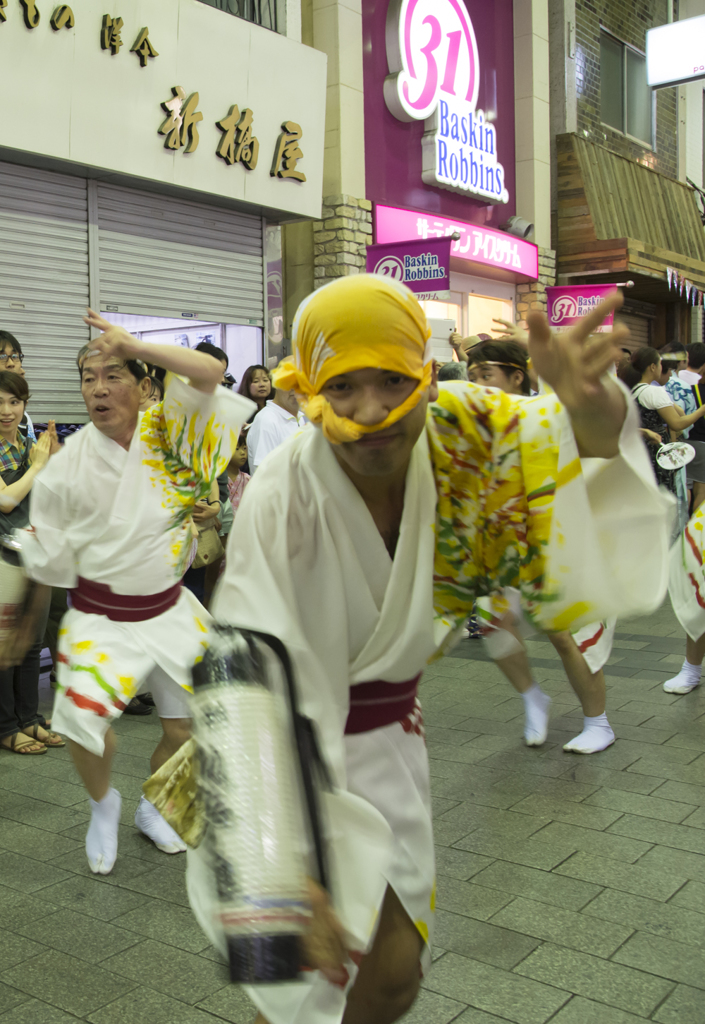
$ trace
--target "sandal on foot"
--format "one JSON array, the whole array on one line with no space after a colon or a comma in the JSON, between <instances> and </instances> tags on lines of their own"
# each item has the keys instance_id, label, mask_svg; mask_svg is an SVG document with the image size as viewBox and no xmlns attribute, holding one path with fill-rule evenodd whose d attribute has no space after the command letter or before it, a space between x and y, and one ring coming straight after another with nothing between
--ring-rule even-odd
<instances>
[{"instance_id":1,"label":"sandal on foot","mask_svg":"<svg viewBox=\"0 0 705 1024\"><path fill-rule=\"evenodd\" d=\"M13 753L27 755L36 755L46 753L47 747L38 741L26 736L25 732L19 732L7 737L3 737L0 741L0 748L1 748ZM9 745L4 741L9 738L10 742ZM18 744L20 738L26 741ZM37 749L28 749L33 747Z\"/></svg>"},{"instance_id":2,"label":"sandal on foot","mask_svg":"<svg viewBox=\"0 0 705 1024\"><path fill-rule=\"evenodd\" d=\"M36 723L21 730L24 734L33 738L36 742L41 743L47 747L62 747L66 745L62 737L57 733L53 732L37 723ZM40 737L39 730L45 731L45 738Z\"/></svg>"}]
</instances>

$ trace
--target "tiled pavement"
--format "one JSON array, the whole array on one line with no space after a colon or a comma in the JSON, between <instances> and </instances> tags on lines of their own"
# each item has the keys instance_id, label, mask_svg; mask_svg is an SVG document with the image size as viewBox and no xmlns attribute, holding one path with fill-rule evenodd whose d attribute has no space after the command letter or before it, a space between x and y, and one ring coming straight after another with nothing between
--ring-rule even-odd
<instances>
[{"instance_id":1,"label":"tiled pavement","mask_svg":"<svg viewBox=\"0 0 705 1024\"><path fill-rule=\"evenodd\" d=\"M581 712L549 643L531 641L537 679L553 696L552 730L543 750L527 750L521 743L522 703L472 640L426 673L422 693L432 765L438 851L437 958L406 1024L544 1024L635 1024L645 1018L663 1024L705 1024L705 689L681 698L664 694L659 685L681 664L682 634L667 606L648 619L620 623L608 674L608 713L619 740L610 750L590 757L563 754L561 744L580 730ZM159 729L155 719L124 718L119 724L120 744L115 779L125 801L120 857L113 875L101 880L89 874L82 849L88 810L65 749L36 759L0 754L0 1023L63 1024L79 1019L100 1024L251 1024L254 1011L240 991L227 985L219 957L208 945L188 910L183 878L184 858L161 855L132 829L131 818Z\"/></svg>"}]
</instances>

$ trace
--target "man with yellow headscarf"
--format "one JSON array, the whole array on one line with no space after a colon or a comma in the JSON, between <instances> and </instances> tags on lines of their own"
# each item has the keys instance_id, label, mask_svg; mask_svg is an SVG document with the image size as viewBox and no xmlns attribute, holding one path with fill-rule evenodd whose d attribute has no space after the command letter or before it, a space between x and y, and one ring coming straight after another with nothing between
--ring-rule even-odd
<instances>
[{"instance_id":1,"label":"man with yellow headscarf","mask_svg":"<svg viewBox=\"0 0 705 1024\"><path fill-rule=\"evenodd\" d=\"M421 971L429 966L435 896L429 773L417 687L424 666L457 639L475 598L511 585L520 591L525 612L544 630L560 630L616 613L645 613L657 606L665 593L669 502L658 493L630 400L607 375L624 332L590 335L621 300L616 293L565 335L552 335L542 314L530 317L531 353L537 371L556 393L527 400L458 380L436 387L425 316L413 294L402 285L378 276L360 274L331 283L304 300L293 323L293 356L276 370L276 387L294 390L312 426L289 440L265 459L244 496L229 543L226 573L214 601L217 620L277 635L286 645L295 668L303 711L313 722L335 788L323 795L332 879L330 898L318 892L314 932L321 940L305 981L247 989L260 1011L259 1024L388 1024L403 1014L415 999ZM213 943L224 947L211 910L208 869L198 850L189 852L189 893L195 913ZM581 456L594 459L589 483L582 472Z\"/></svg>"}]
</instances>

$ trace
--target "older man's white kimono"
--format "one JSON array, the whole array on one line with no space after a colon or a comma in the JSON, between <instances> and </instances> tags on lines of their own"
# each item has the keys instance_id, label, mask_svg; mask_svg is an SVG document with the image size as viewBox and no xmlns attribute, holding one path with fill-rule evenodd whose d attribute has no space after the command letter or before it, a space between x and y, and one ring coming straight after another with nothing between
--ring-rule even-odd
<instances>
[{"instance_id":1,"label":"older man's white kimono","mask_svg":"<svg viewBox=\"0 0 705 1024\"><path fill-rule=\"evenodd\" d=\"M419 714L370 731L345 736L351 686L370 681L405 682L413 679L463 623L438 611L438 568L434 585L434 560L442 531L436 514L443 470L436 446L445 426L455 431L457 403L465 403L483 423L484 456L498 459L487 478L496 483L511 457L496 457L501 440L491 436L489 408L502 404L511 411L511 400L492 391L456 381L443 387L439 407L430 407L428 427L414 447L407 477L399 540L392 560L362 498L343 470L319 428L308 430L286 442L264 462L245 493L228 546L226 572L215 599L214 614L217 620L274 634L285 643L295 667L302 709L315 723L322 753L334 780L335 792L324 796L334 904L353 950L369 951L387 885L394 889L425 942L424 964L428 964L434 912L434 858L427 754ZM604 612L611 613L615 603L642 610L659 604L666 586L666 507L657 491L632 411L623 432L623 456L605 464L611 474L608 486L598 484L594 508L578 471L567 477L553 532L559 534L562 607L571 608L579 595L570 592L570 566L581 565L580 586L605 594ZM299 982L246 989L271 1024L336 1024L342 1019L346 995L314 971ZM201 849L189 850L188 885L193 910L212 942L225 948L214 918L214 885ZM567 416L537 400L533 407L542 424L548 419L559 423L560 445L572 467L577 455ZM612 526L624 512L640 520L632 528L653 542L648 567L638 568L642 552L630 547L629 522L620 538L612 536ZM490 486L479 500L483 506L467 512L472 528L490 530L498 491ZM585 599L573 619L594 622L596 607ZM611 588L606 562L614 552L615 585ZM586 580L582 557L589 557L592 579ZM519 513L511 510L519 530L523 529Z\"/></svg>"},{"instance_id":2,"label":"older man's white kimono","mask_svg":"<svg viewBox=\"0 0 705 1024\"><path fill-rule=\"evenodd\" d=\"M111 605L120 594L126 608L178 587L191 545L191 511L196 501L208 496L213 479L224 470L235 447L240 427L252 409L252 403L220 387L211 395L197 390L174 377L167 388L164 401L141 414L128 451L90 424L69 438L61 451L53 456L34 484L30 509L31 528L23 533L22 561L29 575L38 582L71 590L84 580L102 589ZM58 643L57 692L52 726L94 753L102 755L106 730L154 670L162 673L189 691L191 667L202 654L209 617L195 597L183 587L171 608L141 621L117 621L103 614L70 609L63 620Z\"/></svg>"}]
</instances>

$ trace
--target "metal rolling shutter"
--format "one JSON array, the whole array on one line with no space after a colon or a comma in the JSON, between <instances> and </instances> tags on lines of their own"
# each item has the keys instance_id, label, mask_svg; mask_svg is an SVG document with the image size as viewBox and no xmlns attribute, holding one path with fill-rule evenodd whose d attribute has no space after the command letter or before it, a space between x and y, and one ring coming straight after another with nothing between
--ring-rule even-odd
<instances>
[{"instance_id":1,"label":"metal rolling shutter","mask_svg":"<svg viewBox=\"0 0 705 1024\"><path fill-rule=\"evenodd\" d=\"M634 350L641 347L651 345L651 321L647 318L626 313L619 311L616 318L629 328L630 336L628 344Z\"/></svg>"},{"instance_id":2,"label":"metal rolling shutter","mask_svg":"<svg viewBox=\"0 0 705 1024\"><path fill-rule=\"evenodd\" d=\"M122 312L171 317L186 315L198 319L224 323L264 323L262 220L257 217L153 193L98 183L97 194L99 237L99 273L101 310L116 307Z\"/></svg>"},{"instance_id":3,"label":"metal rolling shutter","mask_svg":"<svg viewBox=\"0 0 705 1024\"><path fill-rule=\"evenodd\" d=\"M63 422L85 422L87 418L75 365L75 357L80 347L88 341L89 332L82 320L89 298L87 191L85 179L0 162L0 327L16 336L26 354L25 369L31 395L28 411L33 420L43 422L50 418Z\"/></svg>"}]
</instances>

